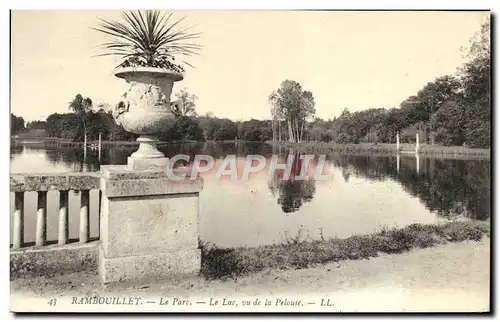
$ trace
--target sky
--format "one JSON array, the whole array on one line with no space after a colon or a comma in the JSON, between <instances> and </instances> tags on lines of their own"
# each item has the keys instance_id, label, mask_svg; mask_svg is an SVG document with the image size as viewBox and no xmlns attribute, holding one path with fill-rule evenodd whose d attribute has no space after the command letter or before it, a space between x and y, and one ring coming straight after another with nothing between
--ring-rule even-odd
<instances>
[{"instance_id":1,"label":"sky","mask_svg":"<svg viewBox=\"0 0 500 322\"><path fill-rule=\"evenodd\" d=\"M196 107L199 114L213 112L216 116L239 120L270 119L269 95L285 79L296 80L313 93L316 104L316 116L326 119L340 115L344 108L354 111L383 107L387 108L396 107L409 96L415 94L428 82L440 76L454 74L465 58L461 48L468 46L469 40L489 17L489 12L421 12L409 11L405 12L277 11L179 11L174 13L175 17L186 17L182 25L202 34L198 42L204 47L199 55L187 59L195 68L187 67L184 80L174 84L174 92L184 88L197 96ZM107 103L114 105L127 88L125 81L114 76L114 68L118 62L117 58L97 56L100 52L97 47L109 38L91 28L98 26L98 18L120 20L120 11L12 11L11 26L11 112L29 121L44 120L50 113L67 113L69 101L78 93L93 100L94 104Z\"/></svg>"}]
</instances>

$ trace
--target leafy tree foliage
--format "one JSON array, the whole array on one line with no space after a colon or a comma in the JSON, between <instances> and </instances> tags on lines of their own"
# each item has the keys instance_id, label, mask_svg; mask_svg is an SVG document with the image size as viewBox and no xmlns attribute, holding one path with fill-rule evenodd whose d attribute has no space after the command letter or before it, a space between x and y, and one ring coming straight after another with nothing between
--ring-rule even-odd
<instances>
[{"instance_id":1,"label":"leafy tree foliage","mask_svg":"<svg viewBox=\"0 0 500 322\"><path fill-rule=\"evenodd\" d=\"M177 116L175 120L166 125L166 130L158 134L158 138L163 141L170 141L168 142L177 141L175 142L184 141L203 141L205 140L202 129L196 119L186 116Z\"/></svg>"},{"instance_id":2,"label":"leafy tree foliage","mask_svg":"<svg viewBox=\"0 0 500 322\"><path fill-rule=\"evenodd\" d=\"M247 141L264 142L272 139L272 121L268 120L260 120L252 119L248 121L234 121L227 119L223 119L215 117L210 113L209 115L197 117L197 119L203 131L204 135L207 140L233 140L237 139Z\"/></svg>"},{"instance_id":3,"label":"leafy tree foliage","mask_svg":"<svg viewBox=\"0 0 500 322\"><path fill-rule=\"evenodd\" d=\"M92 109L92 101L89 97L85 98L80 94L77 94L73 100L69 104L69 110L75 113L79 117L81 121L81 125L83 128L83 134L84 142L87 142L87 125L88 121L89 113Z\"/></svg>"},{"instance_id":4,"label":"leafy tree foliage","mask_svg":"<svg viewBox=\"0 0 500 322\"><path fill-rule=\"evenodd\" d=\"M472 146L489 146L491 139L491 69L490 32L490 23L485 23L478 34L471 40L470 47L467 54L469 59L467 63L462 67L460 75L463 91L463 100L467 107L465 114L465 130L467 134L465 138L465 144Z\"/></svg>"},{"instance_id":5,"label":"leafy tree foliage","mask_svg":"<svg viewBox=\"0 0 500 322\"><path fill-rule=\"evenodd\" d=\"M217 128L214 133L214 140L218 141L229 140L233 140L238 137L237 136L238 130L236 123L228 119L221 119L219 123Z\"/></svg>"},{"instance_id":6,"label":"leafy tree foliage","mask_svg":"<svg viewBox=\"0 0 500 322\"><path fill-rule=\"evenodd\" d=\"M262 121L253 119L251 120L238 123L238 137L246 141L263 142L272 139L272 123L269 121Z\"/></svg>"},{"instance_id":7,"label":"leafy tree foliage","mask_svg":"<svg viewBox=\"0 0 500 322\"><path fill-rule=\"evenodd\" d=\"M187 89L183 89L175 94L176 100L172 104L172 111L175 115L180 116L189 116L193 117L197 115L196 112L196 105L195 101L199 98L198 97L188 92Z\"/></svg>"},{"instance_id":8,"label":"leafy tree foliage","mask_svg":"<svg viewBox=\"0 0 500 322\"><path fill-rule=\"evenodd\" d=\"M45 129L46 123L45 121L30 121L32 122L27 122L26 127L27 130L34 130L41 129Z\"/></svg>"},{"instance_id":9,"label":"leafy tree foliage","mask_svg":"<svg viewBox=\"0 0 500 322\"><path fill-rule=\"evenodd\" d=\"M24 130L25 128L25 122L23 118L22 117L18 117L15 115L11 113L10 115L11 117L11 122L10 120L11 128L11 134L16 134Z\"/></svg>"},{"instance_id":10,"label":"leafy tree foliage","mask_svg":"<svg viewBox=\"0 0 500 322\"><path fill-rule=\"evenodd\" d=\"M315 112L315 102L312 93L303 89L300 83L292 80L286 80L281 83L280 88L275 91L273 91L269 97L269 101L272 106L272 113L274 118L279 121L284 121L288 130L288 140L292 142L299 142L303 140L304 128L307 120L314 116Z\"/></svg>"}]
</instances>

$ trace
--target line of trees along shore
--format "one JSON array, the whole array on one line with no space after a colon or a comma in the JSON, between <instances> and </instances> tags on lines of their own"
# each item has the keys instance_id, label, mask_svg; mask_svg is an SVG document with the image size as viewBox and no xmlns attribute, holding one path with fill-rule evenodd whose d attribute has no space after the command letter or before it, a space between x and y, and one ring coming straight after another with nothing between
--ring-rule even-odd
<instances>
[{"instance_id":1,"label":"line of trees along shore","mask_svg":"<svg viewBox=\"0 0 500 322\"><path fill-rule=\"evenodd\" d=\"M352 112L346 107L339 116L326 120L316 117L315 100L312 92L303 88L299 82L292 80L286 80L281 83L280 87L271 93L268 100L271 107L271 120L234 121L216 117L211 113L201 116L196 113L196 96L191 94L185 89L176 94L176 99L172 105L172 111L176 116L169 124L165 124L165 131L157 134L160 140L165 141L243 140L264 142L269 140L294 142L313 141L352 144L365 142L374 143L395 143L396 132L400 132L403 142L413 140L417 131L421 134L421 139L423 143L488 148L491 140L491 96L490 25L486 22L471 40L466 52L467 60L455 75L444 75L428 83L417 93L409 97L401 103L399 108L381 108ZM114 121L110 106L104 103L94 107L91 99L78 94L68 105L70 113L50 115L45 121L28 122L25 127L23 119L11 114L11 133L15 134L34 129L44 129L47 136L63 138L77 141L96 140L100 132L104 140L117 141L134 141L137 136L126 131Z\"/></svg>"},{"instance_id":2,"label":"line of trees along shore","mask_svg":"<svg viewBox=\"0 0 500 322\"><path fill-rule=\"evenodd\" d=\"M68 105L69 113L54 113L48 116L46 120L29 122L25 126L22 118L11 114L11 134L17 134L27 137L31 134L40 138L40 130L44 130L43 136L54 138L59 138L77 142L93 141L97 140L100 133L103 140L112 141L135 141L138 136L125 130L122 126L116 123L113 117L112 107L108 104L101 104L94 106L91 99L78 93ZM266 120L233 121L229 119L215 117L211 112L201 116L197 115L195 107L196 96L189 94L185 88L176 94L177 100L172 104L171 109L175 117L171 120L165 123L165 130L156 134L161 141L172 142L214 140L218 141L237 140L264 142L272 139L272 121Z\"/></svg>"},{"instance_id":3,"label":"line of trees along shore","mask_svg":"<svg viewBox=\"0 0 500 322\"><path fill-rule=\"evenodd\" d=\"M379 108L353 112L346 107L340 116L325 120L315 117L314 99L311 92L303 90L300 84L291 80L283 81L279 89L271 93L269 98L273 120L273 139L279 141L300 142L304 140L340 143L390 143L396 141L396 133L400 132L403 140L413 140L417 131L421 134L422 141L429 144L454 145L465 145L473 147L489 147L491 138L491 86L490 75L491 71L490 52L490 24L486 23L481 26L481 30L471 39L470 45L464 52L467 58L466 63L460 67L456 75L444 75L428 83L419 91L402 102L399 108Z\"/></svg>"}]
</instances>

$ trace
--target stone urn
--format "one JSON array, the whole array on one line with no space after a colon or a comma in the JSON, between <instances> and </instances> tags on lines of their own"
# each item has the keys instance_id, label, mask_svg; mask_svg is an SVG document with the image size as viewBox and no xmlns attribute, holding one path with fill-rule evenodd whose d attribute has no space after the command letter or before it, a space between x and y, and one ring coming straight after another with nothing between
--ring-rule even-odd
<instances>
[{"instance_id":1,"label":"stone urn","mask_svg":"<svg viewBox=\"0 0 500 322\"><path fill-rule=\"evenodd\" d=\"M171 111L170 104L171 106L170 98L172 91L174 82L179 81L183 79L183 75L177 72L167 69L148 67L129 67L119 69L115 74L116 77L125 79L130 86L123 96L115 111L114 117L117 123L122 125L126 131L141 135L137 140L139 143L139 149L128 158L128 165L131 169L138 170L144 170L167 166L168 160L156 147L158 140L153 134L165 129L166 125L168 121L174 119L174 115Z\"/></svg>"}]
</instances>

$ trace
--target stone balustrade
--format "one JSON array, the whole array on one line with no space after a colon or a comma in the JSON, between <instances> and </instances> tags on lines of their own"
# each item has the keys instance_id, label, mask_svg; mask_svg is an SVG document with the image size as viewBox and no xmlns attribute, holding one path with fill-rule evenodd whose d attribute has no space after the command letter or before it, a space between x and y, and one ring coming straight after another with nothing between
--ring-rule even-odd
<instances>
[{"instance_id":1,"label":"stone balustrade","mask_svg":"<svg viewBox=\"0 0 500 322\"><path fill-rule=\"evenodd\" d=\"M24 242L24 212L25 192L33 191L37 193L36 229L35 232L35 247L47 246L47 215L58 215L58 245L63 246L69 242L68 233L68 204L70 191L80 192L79 236L78 243L86 243L90 240L89 217L89 204L90 200L89 196L90 190L100 190L100 173L86 173L76 172L74 173L48 174L12 174L10 180L10 190L14 195L14 211L12 223L13 227L12 232L12 250L18 250L26 246ZM47 191L59 191L59 210L57 214L47 214ZM101 198L99 194L99 203Z\"/></svg>"},{"instance_id":2,"label":"stone balustrade","mask_svg":"<svg viewBox=\"0 0 500 322\"><path fill-rule=\"evenodd\" d=\"M165 170L138 170L123 166L102 166L100 172L92 173L30 174L11 174L10 189L14 196L14 208L12 224L12 242L10 256L11 279L30 274L41 275L48 275L86 270L98 271L102 283L106 284L115 282L139 280L143 278L167 278L176 275L198 274L201 263L201 253L198 244L199 193L203 188L202 178L195 179L171 180L166 174ZM35 241L33 246L24 242L26 192L37 192ZM80 202L77 240L69 240L69 196L71 191L79 192ZM99 214L99 237L97 241L90 240L90 190L99 190L98 206ZM51 216L57 216L57 243L47 241L47 219L56 219ZM48 194L52 191L59 191L59 202L58 211L53 214L47 212ZM175 169L177 175L186 170Z\"/></svg>"}]
</instances>

